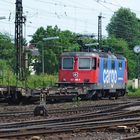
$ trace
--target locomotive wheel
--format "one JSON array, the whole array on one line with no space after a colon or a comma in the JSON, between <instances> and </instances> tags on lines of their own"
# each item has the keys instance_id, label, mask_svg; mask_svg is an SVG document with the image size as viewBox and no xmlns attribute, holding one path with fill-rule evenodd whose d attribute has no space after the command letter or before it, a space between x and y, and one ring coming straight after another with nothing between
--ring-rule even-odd
<instances>
[{"instance_id":1,"label":"locomotive wheel","mask_svg":"<svg viewBox=\"0 0 140 140\"><path fill-rule=\"evenodd\" d=\"M112 96L113 98L112 93L109 93L109 97L108 95L109 100L112 100Z\"/></svg>"},{"instance_id":2,"label":"locomotive wheel","mask_svg":"<svg viewBox=\"0 0 140 140\"><path fill-rule=\"evenodd\" d=\"M93 96L92 94L92 100L98 100L99 99L97 94L96 92Z\"/></svg>"},{"instance_id":3,"label":"locomotive wheel","mask_svg":"<svg viewBox=\"0 0 140 140\"><path fill-rule=\"evenodd\" d=\"M118 93L113 93L113 96L112 93L110 93L109 98L109 100L114 99L112 100L117 100L118 98Z\"/></svg>"},{"instance_id":4,"label":"locomotive wheel","mask_svg":"<svg viewBox=\"0 0 140 140\"><path fill-rule=\"evenodd\" d=\"M96 91L90 90L87 92L87 98L93 100L97 100L97 95Z\"/></svg>"},{"instance_id":5,"label":"locomotive wheel","mask_svg":"<svg viewBox=\"0 0 140 140\"><path fill-rule=\"evenodd\" d=\"M103 92L99 92L98 94L97 92L97 97L100 101L101 100L103 96L102 93Z\"/></svg>"},{"instance_id":6,"label":"locomotive wheel","mask_svg":"<svg viewBox=\"0 0 140 140\"><path fill-rule=\"evenodd\" d=\"M121 91L121 96L124 96L126 94L126 90L122 90L124 91Z\"/></svg>"},{"instance_id":7,"label":"locomotive wheel","mask_svg":"<svg viewBox=\"0 0 140 140\"><path fill-rule=\"evenodd\" d=\"M103 96L102 94L103 93L99 91L99 92L94 91L94 95L92 96L92 100L101 100Z\"/></svg>"},{"instance_id":8,"label":"locomotive wheel","mask_svg":"<svg viewBox=\"0 0 140 140\"><path fill-rule=\"evenodd\" d=\"M118 93L116 91L115 96L115 100L119 99L118 98Z\"/></svg>"}]
</instances>

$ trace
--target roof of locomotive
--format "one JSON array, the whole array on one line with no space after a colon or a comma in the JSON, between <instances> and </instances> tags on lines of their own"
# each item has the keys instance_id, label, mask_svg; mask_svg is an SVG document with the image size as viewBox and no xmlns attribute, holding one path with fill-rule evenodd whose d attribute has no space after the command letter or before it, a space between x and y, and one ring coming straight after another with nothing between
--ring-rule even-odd
<instances>
[{"instance_id":1,"label":"roof of locomotive","mask_svg":"<svg viewBox=\"0 0 140 140\"><path fill-rule=\"evenodd\" d=\"M72 56L91 56L96 57L96 56L104 58L116 59L120 59L125 60L126 59L123 55L117 54L114 55L114 54L103 52L64 52L64 54L63 52L61 56L63 57Z\"/></svg>"},{"instance_id":2,"label":"roof of locomotive","mask_svg":"<svg viewBox=\"0 0 140 140\"><path fill-rule=\"evenodd\" d=\"M64 54L63 52L61 56L98 56L98 54L97 53L89 52L64 52Z\"/></svg>"}]
</instances>

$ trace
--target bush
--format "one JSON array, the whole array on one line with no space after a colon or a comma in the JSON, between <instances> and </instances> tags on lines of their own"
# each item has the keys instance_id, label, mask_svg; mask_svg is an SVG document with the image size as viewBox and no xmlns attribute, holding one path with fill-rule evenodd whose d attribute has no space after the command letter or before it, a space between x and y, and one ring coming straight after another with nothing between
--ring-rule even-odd
<instances>
[{"instance_id":1,"label":"bush","mask_svg":"<svg viewBox=\"0 0 140 140\"><path fill-rule=\"evenodd\" d=\"M25 87L34 88L43 87L50 86L54 85L57 81L58 80L57 75L46 75L48 74L42 75L32 75L27 78L27 81L22 81L18 80L17 82L16 77L12 71L8 69L4 69L4 71L1 75L0 73L0 85L8 86L12 86Z\"/></svg>"},{"instance_id":2,"label":"bush","mask_svg":"<svg viewBox=\"0 0 140 140\"><path fill-rule=\"evenodd\" d=\"M133 88L132 85L129 85L127 89L128 89L128 92L136 92L136 89Z\"/></svg>"},{"instance_id":3,"label":"bush","mask_svg":"<svg viewBox=\"0 0 140 140\"><path fill-rule=\"evenodd\" d=\"M140 96L140 87L139 89L135 89L135 90L128 93L128 96Z\"/></svg>"},{"instance_id":4,"label":"bush","mask_svg":"<svg viewBox=\"0 0 140 140\"><path fill-rule=\"evenodd\" d=\"M52 86L56 83L58 79L56 75L50 75L46 74L44 75L33 75L29 77L28 76L27 85L30 89L31 88L43 87Z\"/></svg>"}]
</instances>

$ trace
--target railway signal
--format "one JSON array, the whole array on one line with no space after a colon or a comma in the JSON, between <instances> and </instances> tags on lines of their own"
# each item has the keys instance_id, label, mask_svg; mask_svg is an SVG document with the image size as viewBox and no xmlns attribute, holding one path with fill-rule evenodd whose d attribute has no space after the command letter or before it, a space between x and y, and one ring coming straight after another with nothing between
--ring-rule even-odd
<instances>
[{"instance_id":1,"label":"railway signal","mask_svg":"<svg viewBox=\"0 0 140 140\"><path fill-rule=\"evenodd\" d=\"M133 49L137 56L137 79L138 83L137 84L139 88L140 86L140 74L139 76L140 70L140 57L139 59L140 55L140 45L136 45Z\"/></svg>"},{"instance_id":2,"label":"railway signal","mask_svg":"<svg viewBox=\"0 0 140 140\"><path fill-rule=\"evenodd\" d=\"M46 97L47 91L43 89L42 88L40 95L40 105L36 106L34 110L34 116L48 116L48 114L46 102Z\"/></svg>"}]
</instances>

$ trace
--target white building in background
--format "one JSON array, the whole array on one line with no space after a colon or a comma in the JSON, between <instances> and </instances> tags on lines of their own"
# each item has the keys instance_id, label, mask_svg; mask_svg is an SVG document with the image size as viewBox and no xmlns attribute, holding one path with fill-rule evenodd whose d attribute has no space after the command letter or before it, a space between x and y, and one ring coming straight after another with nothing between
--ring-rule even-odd
<instances>
[{"instance_id":1,"label":"white building in background","mask_svg":"<svg viewBox=\"0 0 140 140\"><path fill-rule=\"evenodd\" d=\"M31 63L32 65L29 66L30 75L35 75L36 71L34 68L34 65L36 60L34 58Z\"/></svg>"},{"instance_id":2,"label":"white building in background","mask_svg":"<svg viewBox=\"0 0 140 140\"><path fill-rule=\"evenodd\" d=\"M137 79L133 79L132 82L132 88L134 89L138 89L139 87L139 80Z\"/></svg>"},{"instance_id":3,"label":"white building in background","mask_svg":"<svg viewBox=\"0 0 140 140\"><path fill-rule=\"evenodd\" d=\"M27 49L25 50L29 50L31 52L32 56L39 56L39 53L38 48L34 47L34 45L31 45L31 44L25 48ZM32 59L31 64L32 65L29 65L30 76L31 75L35 75L36 71L34 68L34 64L37 62L36 59Z\"/></svg>"},{"instance_id":4,"label":"white building in background","mask_svg":"<svg viewBox=\"0 0 140 140\"><path fill-rule=\"evenodd\" d=\"M30 75L35 75L36 71L34 70L34 66L29 66Z\"/></svg>"}]
</instances>

